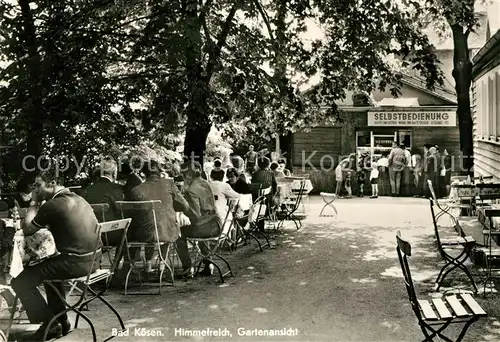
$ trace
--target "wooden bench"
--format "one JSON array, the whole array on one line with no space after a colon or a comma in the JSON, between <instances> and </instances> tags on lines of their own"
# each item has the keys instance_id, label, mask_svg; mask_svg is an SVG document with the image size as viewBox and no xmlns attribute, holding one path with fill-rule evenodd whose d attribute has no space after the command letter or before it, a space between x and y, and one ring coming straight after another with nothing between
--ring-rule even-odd
<instances>
[{"instance_id":1,"label":"wooden bench","mask_svg":"<svg viewBox=\"0 0 500 342\"><path fill-rule=\"evenodd\" d=\"M402 239L399 230L397 236L397 252L405 283L410 303L413 311L418 320L421 329L425 337L424 342L433 342L436 336L448 342L452 341L461 342L471 324L483 317L487 317L487 314L470 294L465 294L446 296L442 298L435 298L431 300L420 300L417 298L407 257L411 255L411 244ZM445 329L454 324L463 324L462 330L454 341L444 334Z\"/></svg>"}]
</instances>

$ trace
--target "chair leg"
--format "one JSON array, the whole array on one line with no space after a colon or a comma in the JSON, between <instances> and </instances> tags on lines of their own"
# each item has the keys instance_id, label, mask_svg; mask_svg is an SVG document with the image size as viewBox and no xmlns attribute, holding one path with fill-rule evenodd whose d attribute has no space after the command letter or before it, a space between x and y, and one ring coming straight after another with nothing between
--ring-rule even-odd
<instances>
[{"instance_id":1,"label":"chair leg","mask_svg":"<svg viewBox=\"0 0 500 342\"><path fill-rule=\"evenodd\" d=\"M5 341L8 341L12 327L13 322L15 314L17 311L18 300L19 301L17 294L14 298L14 301L12 307L10 311L8 325L4 334L5 334Z\"/></svg>"},{"instance_id":2,"label":"chair leg","mask_svg":"<svg viewBox=\"0 0 500 342\"><path fill-rule=\"evenodd\" d=\"M49 322L44 332L42 342L45 342L47 337L48 331L54 322L60 317L70 311L76 312L75 329L76 329L78 324L78 320L79 316L83 317L89 325L91 329L93 337L93 341L95 342L97 341L95 329L93 324L89 318L79 310L75 308L80 305L84 302L84 299L85 292L84 290L79 300L75 304L71 305L67 302L63 295L62 295L54 284L50 282L46 283L53 289L56 294L66 307L66 309L60 312L53 317Z\"/></svg>"},{"instance_id":3,"label":"chair leg","mask_svg":"<svg viewBox=\"0 0 500 342\"><path fill-rule=\"evenodd\" d=\"M467 276L471 282L471 284L474 288L474 289L477 294L477 288L470 272L467 268L463 263L465 262L468 257L469 253L468 254L469 248L464 246L464 249L458 256L454 258L446 254L445 255L445 259L446 265L443 266L435 282L436 286L435 291L438 291L447 275L452 271L457 268L463 271Z\"/></svg>"},{"instance_id":4,"label":"chair leg","mask_svg":"<svg viewBox=\"0 0 500 342\"><path fill-rule=\"evenodd\" d=\"M214 254L213 256L218 258L223 261L226 265L228 269L228 272L224 275L229 274L230 274L232 278L233 277L234 277L232 270L232 269L229 263L225 258L218 254Z\"/></svg>"},{"instance_id":5,"label":"chair leg","mask_svg":"<svg viewBox=\"0 0 500 342\"><path fill-rule=\"evenodd\" d=\"M329 217L332 215L323 215L324 210L329 207L334 210L336 216L338 216L338 213L336 208L334 204L332 203L336 200L334 198L332 201L328 202L323 198L325 204L322 209L319 215L321 217Z\"/></svg>"},{"instance_id":6,"label":"chair leg","mask_svg":"<svg viewBox=\"0 0 500 342\"><path fill-rule=\"evenodd\" d=\"M266 241L268 248L272 248L271 247L269 239L265 233L259 230L254 231L259 235L263 237Z\"/></svg>"},{"instance_id":7,"label":"chair leg","mask_svg":"<svg viewBox=\"0 0 500 342\"><path fill-rule=\"evenodd\" d=\"M439 329L434 329L430 326L424 323L420 323L421 330L423 331L425 337L427 337L421 342L433 342L433 337L437 336L447 342L453 342L451 339L441 333L443 331L449 326L452 321L453 320L449 320L443 324ZM431 332L430 334L428 333Z\"/></svg>"},{"instance_id":8,"label":"chair leg","mask_svg":"<svg viewBox=\"0 0 500 342\"><path fill-rule=\"evenodd\" d=\"M118 320L120 324L121 329L124 330L125 328L124 322L123 321L120 315L117 311L106 299L102 297L102 293L96 293L93 289L89 287L89 291L96 297L92 298L94 299L98 298L99 299L114 313Z\"/></svg>"},{"instance_id":9,"label":"chair leg","mask_svg":"<svg viewBox=\"0 0 500 342\"><path fill-rule=\"evenodd\" d=\"M224 280L222 272L220 266L213 262L214 261L208 260L212 265L217 268L220 278L222 283L224 283Z\"/></svg>"},{"instance_id":10,"label":"chair leg","mask_svg":"<svg viewBox=\"0 0 500 342\"><path fill-rule=\"evenodd\" d=\"M477 321L478 319L477 315L476 317L470 318L472 319L465 323L464 327L463 327L461 332L458 337L457 336L456 342L460 342L462 340L471 324Z\"/></svg>"}]
</instances>

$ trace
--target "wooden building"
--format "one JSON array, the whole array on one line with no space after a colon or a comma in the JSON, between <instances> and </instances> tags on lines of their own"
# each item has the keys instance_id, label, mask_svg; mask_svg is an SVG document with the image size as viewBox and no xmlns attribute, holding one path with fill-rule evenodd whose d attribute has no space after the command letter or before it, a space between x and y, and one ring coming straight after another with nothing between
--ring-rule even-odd
<instances>
[{"instance_id":1,"label":"wooden building","mask_svg":"<svg viewBox=\"0 0 500 342\"><path fill-rule=\"evenodd\" d=\"M377 93L371 94L376 104L369 106L355 106L351 98L339 105L341 112L341 120L334 125L313 127L309 132L297 132L292 135L292 157L295 173L309 173L316 189L323 191L332 191L335 183L334 169L342 159L355 152L358 157L364 153L369 154L374 162L385 152L390 152L392 144L395 140L399 144L404 143L408 149L422 151L424 144L428 143L438 145L441 152L447 151L456 164L461 155L459 140L459 132L456 116L456 108L455 95L450 91L443 89L435 91L430 91L425 88L419 79L409 76L404 78L404 84L401 97L395 99L386 93Z\"/></svg>"},{"instance_id":2,"label":"wooden building","mask_svg":"<svg viewBox=\"0 0 500 342\"><path fill-rule=\"evenodd\" d=\"M482 49L474 56L473 61L474 65L473 72L473 95L472 102L474 126L474 170L475 176L481 175L485 176L489 175L493 176L495 181L500 181L500 30L497 30L495 34L491 36Z\"/></svg>"}]
</instances>

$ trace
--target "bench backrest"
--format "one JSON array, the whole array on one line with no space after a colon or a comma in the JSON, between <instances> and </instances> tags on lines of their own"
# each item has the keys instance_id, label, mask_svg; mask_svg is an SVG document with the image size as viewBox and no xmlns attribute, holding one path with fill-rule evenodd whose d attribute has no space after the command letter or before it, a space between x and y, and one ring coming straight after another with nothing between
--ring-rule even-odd
<instances>
[{"instance_id":1,"label":"bench backrest","mask_svg":"<svg viewBox=\"0 0 500 342\"><path fill-rule=\"evenodd\" d=\"M411 305L413 310L419 321L422 319L414 286L409 265L408 261L408 257L411 256L411 247L410 243L402 239L400 231L398 231L396 236L397 244L397 248L396 248L400 264L404 278L405 284L409 299Z\"/></svg>"},{"instance_id":2,"label":"bench backrest","mask_svg":"<svg viewBox=\"0 0 500 342\"><path fill-rule=\"evenodd\" d=\"M100 222L104 222L106 221L105 217L105 213L109 210L110 207L109 204L105 203L98 203L96 204L91 204L92 209L93 209L95 214L99 221Z\"/></svg>"}]
</instances>

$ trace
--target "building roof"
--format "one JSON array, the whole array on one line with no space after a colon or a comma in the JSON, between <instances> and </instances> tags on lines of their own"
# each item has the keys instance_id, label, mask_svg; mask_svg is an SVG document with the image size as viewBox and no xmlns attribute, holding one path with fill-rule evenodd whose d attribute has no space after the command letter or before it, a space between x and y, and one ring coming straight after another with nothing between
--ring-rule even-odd
<instances>
[{"instance_id":1,"label":"building roof","mask_svg":"<svg viewBox=\"0 0 500 342\"><path fill-rule=\"evenodd\" d=\"M500 30L498 30L488 41L476 54L473 58L473 78L476 78L483 70L487 70L492 68L499 63L500 47Z\"/></svg>"},{"instance_id":2,"label":"building roof","mask_svg":"<svg viewBox=\"0 0 500 342\"><path fill-rule=\"evenodd\" d=\"M384 107L389 107L387 106L396 107L419 107L420 105L418 101L418 98L405 98L403 97L399 98L395 98L389 97L391 98L384 98L380 101L378 103L379 106Z\"/></svg>"},{"instance_id":3,"label":"building roof","mask_svg":"<svg viewBox=\"0 0 500 342\"><path fill-rule=\"evenodd\" d=\"M402 83L415 88L428 94L449 102L451 104L457 104L456 93L451 88L445 87L436 86L434 90L430 90L426 88L426 84L424 79L413 75L409 75L405 74L402 79Z\"/></svg>"}]
</instances>

